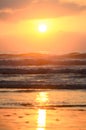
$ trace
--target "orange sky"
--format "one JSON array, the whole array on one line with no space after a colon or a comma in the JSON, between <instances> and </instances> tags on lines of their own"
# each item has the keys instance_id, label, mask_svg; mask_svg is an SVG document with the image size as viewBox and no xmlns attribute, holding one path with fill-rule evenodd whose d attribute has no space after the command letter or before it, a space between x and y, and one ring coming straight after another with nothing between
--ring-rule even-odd
<instances>
[{"instance_id":1,"label":"orange sky","mask_svg":"<svg viewBox=\"0 0 86 130\"><path fill-rule=\"evenodd\" d=\"M65 53L79 51L83 52L86 51L86 0L58 0L0 0L0 53L21 53L34 52L39 52L60 53ZM47 31L43 33L39 32L38 27L42 23L46 25L47 27Z\"/></svg>"}]
</instances>

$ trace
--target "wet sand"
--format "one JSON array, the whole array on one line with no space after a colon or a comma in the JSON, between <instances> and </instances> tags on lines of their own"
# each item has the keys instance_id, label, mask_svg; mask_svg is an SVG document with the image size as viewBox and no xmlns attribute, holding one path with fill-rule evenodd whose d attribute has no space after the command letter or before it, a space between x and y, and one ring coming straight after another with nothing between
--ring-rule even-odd
<instances>
[{"instance_id":1,"label":"wet sand","mask_svg":"<svg viewBox=\"0 0 86 130\"><path fill-rule=\"evenodd\" d=\"M54 130L52 129L59 130L86 130L86 109L63 109L59 108L53 109L39 109L36 108L32 109L0 109L0 130Z\"/></svg>"}]
</instances>

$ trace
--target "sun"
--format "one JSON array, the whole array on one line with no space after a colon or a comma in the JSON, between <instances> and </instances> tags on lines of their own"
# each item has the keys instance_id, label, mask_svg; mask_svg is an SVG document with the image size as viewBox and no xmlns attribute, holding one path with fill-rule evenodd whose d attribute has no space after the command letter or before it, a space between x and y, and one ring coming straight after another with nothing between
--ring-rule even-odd
<instances>
[{"instance_id":1,"label":"sun","mask_svg":"<svg viewBox=\"0 0 86 130\"><path fill-rule=\"evenodd\" d=\"M47 31L47 25L45 24L40 24L38 27L39 32L42 32L43 33Z\"/></svg>"}]
</instances>

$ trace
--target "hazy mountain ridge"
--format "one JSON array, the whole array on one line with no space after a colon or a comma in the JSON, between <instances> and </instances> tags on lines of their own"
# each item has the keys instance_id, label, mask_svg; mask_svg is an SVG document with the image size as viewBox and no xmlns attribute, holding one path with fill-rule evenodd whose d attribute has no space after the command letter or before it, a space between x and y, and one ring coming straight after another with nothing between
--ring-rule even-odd
<instances>
[{"instance_id":1,"label":"hazy mountain ridge","mask_svg":"<svg viewBox=\"0 0 86 130\"><path fill-rule=\"evenodd\" d=\"M0 58L13 58L17 57L26 58L46 58L50 57L57 58L82 58L80 59L85 58L86 58L86 53L73 52L75 53L71 53L59 55L50 54L38 53L32 53L18 54L0 54Z\"/></svg>"},{"instance_id":2,"label":"hazy mountain ridge","mask_svg":"<svg viewBox=\"0 0 86 130\"><path fill-rule=\"evenodd\" d=\"M22 66L27 65L25 66L30 65L86 65L86 53L73 53L61 55L53 55L49 54L35 53L30 53L26 54L0 54L0 66L5 65L6 67L6 65L10 66L8 65L17 66Z\"/></svg>"}]
</instances>

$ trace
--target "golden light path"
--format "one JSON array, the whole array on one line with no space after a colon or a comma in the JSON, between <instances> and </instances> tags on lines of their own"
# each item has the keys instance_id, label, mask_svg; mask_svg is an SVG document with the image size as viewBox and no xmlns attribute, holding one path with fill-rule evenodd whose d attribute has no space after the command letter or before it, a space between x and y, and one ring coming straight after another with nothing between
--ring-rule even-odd
<instances>
[{"instance_id":1,"label":"golden light path","mask_svg":"<svg viewBox=\"0 0 86 130\"><path fill-rule=\"evenodd\" d=\"M39 107L40 106L46 106L48 102L49 98L48 100L48 96L46 92L42 92L38 93L36 100L36 101Z\"/></svg>"},{"instance_id":2,"label":"golden light path","mask_svg":"<svg viewBox=\"0 0 86 130\"><path fill-rule=\"evenodd\" d=\"M14 128L8 130L15 130L19 129L24 130L29 130L27 129L31 128L31 130L46 130L47 126L49 123L48 121L50 120L50 117L46 117L48 116L48 112L46 108L48 101L49 101L48 92L37 92L36 95L35 99L36 101L37 106L36 108L38 109L33 108L31 109L27 108L29 109L19 109L16 114L12 115L15 117L13 117L16 122L20 122L16 124ZM28 99L32 98L30 97L32 96L28 94ZM13 112L15 113L15 111Z\"/></svg>"},{"instance_id":3,"label":"golden light path","mask_svg":"<svg viewBox=\"0 0 86 130\"><path fill-rule=\"evenodd\" d=\"M38 126L37 130L45 130L46 124L46 110L39 109L38 112L38 118L37 123L38 121Z\"/></svg>"},{"instance_id":4,"label":"golden light path","mask_svg":"<svg viewBox=\"0 0 86 130\"><path fill-rule=\"evenodd\" d=\"M38 126L37 130L45 130L46 126L46 109L39 109L38 112L38 117L37 122ZM38 93L37 97L36 101L37 100L39 106L46 106L46 105L48 101L48 96L46 92L41 92L39 93Z\"/></svg>"}]
</instances>

